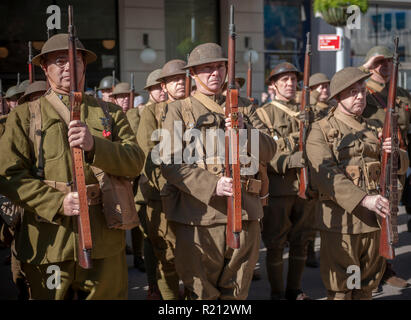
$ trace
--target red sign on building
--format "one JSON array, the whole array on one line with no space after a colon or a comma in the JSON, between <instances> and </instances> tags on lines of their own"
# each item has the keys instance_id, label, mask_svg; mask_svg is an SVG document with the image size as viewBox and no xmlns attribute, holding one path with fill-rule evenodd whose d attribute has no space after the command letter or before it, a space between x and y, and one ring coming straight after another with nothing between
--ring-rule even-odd
<instances>
[{"instance_id":1,"label":"red sign on building","mask_svg":"<svg viewBox=\"0 0 411 320\"><path fill-rule=\"evenodd\" d=\"M318 51L337 51L341 50L341 40L339 35L329 34L322 34L318 35Z\"/></svg>"}]
</instances>

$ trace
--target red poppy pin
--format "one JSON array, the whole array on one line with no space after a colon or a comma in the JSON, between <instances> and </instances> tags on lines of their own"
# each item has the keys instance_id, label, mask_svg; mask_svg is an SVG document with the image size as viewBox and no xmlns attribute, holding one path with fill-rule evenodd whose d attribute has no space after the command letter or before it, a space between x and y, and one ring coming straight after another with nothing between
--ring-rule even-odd
<instances>
[{"instance_id":1,"label":"red poppy pin","mask_svg":"<svg viewBox=\"0 0 411 320\"><path fill-rule=\"evenodd\" d=\"M103 132L102 133L105 138L109 138L111 134L111 132L109 126L109 119L107 118L100 118L103 126L104 128Z\"/></svg>"}]
</instances>

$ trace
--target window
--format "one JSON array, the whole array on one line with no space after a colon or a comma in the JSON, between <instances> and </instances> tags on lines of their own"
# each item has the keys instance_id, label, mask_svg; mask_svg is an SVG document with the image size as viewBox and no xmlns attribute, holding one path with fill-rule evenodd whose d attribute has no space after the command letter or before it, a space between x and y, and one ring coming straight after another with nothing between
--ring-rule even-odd
<instances>
[{"instance_id":1,"label":"window","mask_svg":"<svg viewBox=\"0 0 411 320\"><path fill-rule=\"evenodd\" d=\"M211 42L219 43L219 18L218 9L219 1L215 0L203 0L199 1L191 0L165 0L165 19L166 41L166 61L173 59L178 59L187 60L187 56L193 48L202 43Z\"/></svg>"},{"instance_id":2,"label":"window","mask_svg":"<svg viewBox=\"0 0 411 320\"><path fill-rule=\"evenodd\" d=\"M46 21L49 16L46 12L48 5L58 5L61 10L61 29L58 33L67 33L68 18L67 13L69 4L73 5L74 13L74 20L78 37L86 48L96 53L98 57L97 61L87 66L87 74L86 85L91 88L97 85L102 77L111 74L113 69L119 70L118 59L117 12L117 0L111 0L100 1L96 0L56 0L52 1L36 0L17 0L13 1L1 1L0 6L0 77L3 82L4 89L16 84L16 74L20 72L22 81L28 78L27 60L28 56L28 40L33 42L33 56L38 54L47 38L47 32ZM36 80L44 79L44 75L40 67L35 67Z\"/></svg>"},{"instance_id":3,"label":"window","mask_svg":"<svg viewBox=\"0 0 411 320\"><path fill-rule=\"evenodd\" d=\"M265 58L265 78L267 78L271 70L278 64L285 61L289 62L295 65L302 72L306 37L306 32L308 32L310 27L310 1L300 0L281 1L269 0L264 0L264 36Z\"/></svg>"}]
</instances>

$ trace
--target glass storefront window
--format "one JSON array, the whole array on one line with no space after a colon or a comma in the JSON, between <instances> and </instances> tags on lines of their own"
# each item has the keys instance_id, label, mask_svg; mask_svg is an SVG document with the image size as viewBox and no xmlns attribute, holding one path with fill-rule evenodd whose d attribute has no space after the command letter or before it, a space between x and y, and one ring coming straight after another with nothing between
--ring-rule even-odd
<instances>
[{"instance_id":1,"label":"glass storefront window","mask_svg":"<svg viewBox=\"0 0 411 320\"><path fill-rule=\"evenodd\" d=\"M165 20L166 40L166 61L173 59L179 59L186 60L189 52L196 46L202 43L211 42L219 43L219 1L215 0L203 0L199 1L191 0L165 0Z\"/></svg>"},{"instance_id":2,"label":"glass storefront window","mask_svg":"<svg viewBox=\"0 0 411 320\"><path fill-rule=\"evenodd\" d=\"M73 5L74 13L74 21L78 36L86 48L96 53L98 57L97 61L87 66L87 74L86 85L91 88L97 85L102 77L111 74L113 69L119 70L118 59L117 0L89 0L85 1L77 0L17 0L13 1L0 1L0 75L4 89L16 84L16 73L21 73L21 81L28 79L28 69L27 65L28 53L28 41L33 41L33 55L38 54L47 38L46 20L51 15L46 13L47 7L51 5L58 5L61 10L61 29L57 33L67 33L68 18L67 13L69 4ZM36 80L44 79L44 75L40 67L35 67Z\"/></svg>"},{"instance_id":3,"label":"glass storefront window","mask_svg":"<svg viewBox=\"0 0 411 320\"><path fill-rule=\"evenodd\" d=\"M378 5L370 5L366 14L361 17L361 29L351 31L351 51L352 65L357 66L363 64L365 56L369 49L374 46L381 45L387 46L393 49L393 39L394 35L399 35L399 52L400 56L399 79L399 85L411 91L411 5L408 7L400 6L396 7L395 4L389 7Z\"/></svg>"},{"instance_id":4,"label":"glass storefront window","mask_svg":"<svg viewBox=\"0 0 411 320\"><path fill-rule=\"evenodd\" d=\"M303 69L304 46L306 39L305 33L309 31L310 21L310 9L311 5L310 1L300 0L277 1L275 0L264 0L264 35L265 69L265 79L276 64L286 61L292 63L299 69Z\"/></svg>"}]
</instances>

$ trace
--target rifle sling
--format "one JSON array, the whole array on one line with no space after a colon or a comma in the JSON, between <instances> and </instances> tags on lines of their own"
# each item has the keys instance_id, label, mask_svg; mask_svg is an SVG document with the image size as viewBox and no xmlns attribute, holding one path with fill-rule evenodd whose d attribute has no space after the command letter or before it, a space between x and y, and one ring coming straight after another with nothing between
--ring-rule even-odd
<instances>
[{"instance_id":1,"label":"rifle sling","mask_svg":"<svg viewBox=\"0 0 411 320\"><path fill-rule=\"evenodd\" d=\"M203 104L209 111L223 115L225 118L225 114L223 108L218 104L214 101L205 95L197 91L193 96L195 98Z\"/></svg>"},{"instance_id":2,"label":"rifle sling","mask_svg":"<svg viewBox=\"0 0 411 320\"><path fill-rule=\"evenodd\" d=\"M278 108L279 109L286 113L290 116L294 118L298 121L296 122L300 122L300 120L298 118L300 112L296 112L291 110L282 104L276 101L271 101L271 104Z\"/></svg>"},{"instance_id":3,"label":"rifle sling","mask_svg":"<svg viewBox=\"0 0 411 320\"><path fill-rule=\"evenodd\" d=\"M346 115L342 113L338 110L337 109L334 113L335 118L339 120L349 127L363 134L371 140L375 142L375 143L379 143L379 140L375 136L367 127L365 122L364 121L365 126L356 120L352 117L348 115Z\"/></svg>"}]
</instances>

